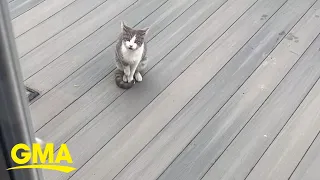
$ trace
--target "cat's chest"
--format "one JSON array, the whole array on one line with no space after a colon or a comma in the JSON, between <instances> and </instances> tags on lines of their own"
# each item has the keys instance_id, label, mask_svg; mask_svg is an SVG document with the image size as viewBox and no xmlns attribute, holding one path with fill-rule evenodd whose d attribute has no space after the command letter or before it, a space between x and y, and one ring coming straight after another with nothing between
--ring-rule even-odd
<instances>
[{"instance_id":1,"label":"cat's chest","mask_svg":"<svg viewBox=\"0 0 320 180\"><path fill-rule=\"evenodd\" d=\"M140 48L134 51L133 51L126 49L123 45L121 49L122 51L122 53L124 60L128 62L129 63L139 62L142 58L143 53L144 49L143 44Z\"/></svg>"}]
</instances>

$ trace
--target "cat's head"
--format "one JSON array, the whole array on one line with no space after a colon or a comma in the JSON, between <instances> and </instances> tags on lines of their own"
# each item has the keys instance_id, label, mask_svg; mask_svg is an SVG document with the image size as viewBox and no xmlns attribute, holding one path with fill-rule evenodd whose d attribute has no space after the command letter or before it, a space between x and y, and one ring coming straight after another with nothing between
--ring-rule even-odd
<instances>
[{"instance_id":1,"label":"cat's head","mask_svg":"<svg viewBox=\"0 0 320 180\"><path fill-rule=\"evenodd\" d=\"M141 29L134 29L124 24L124 22L121 22L122 39L124 46L128 49L133 51L137 49L142 46L143 42L144 44L145 37L148 32L149 28Z\"/></svg>"}]
</instances>

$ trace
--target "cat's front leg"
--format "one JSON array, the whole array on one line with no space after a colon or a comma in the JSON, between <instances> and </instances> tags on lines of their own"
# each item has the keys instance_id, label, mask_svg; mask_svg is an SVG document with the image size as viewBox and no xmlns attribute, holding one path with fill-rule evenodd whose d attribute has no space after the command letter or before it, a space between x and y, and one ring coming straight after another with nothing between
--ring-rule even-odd
<instances>
[{"instance_id":1,"label":"cat's front leg","mask_svg":"<svg viewBox=\"0 0 320 180\"><path fill-rule=\"evenodd\" d=\"M126 66L124 66L124 74L128 77L130 74L130 65Z\"/></svg>"},{"instance_id":2,"label":"cat's front leg","mask_svg":"<svg viewBox=\"0 0 320 180\"><path fill-rule=\"evenodd\" d=\"M129 82L133 81L133 75L129 74L131 75L129 75L127 81L128 79L128 83L131 83Z\"/></svg>"},{"instance_id":3,"label":"cat's front leg","mask_svg":"<svg viewBox=\"0 0 320 180\"><path fill-rule=\"evenodd\" d=\"M130 66L128 65L129 66L124 66L124 73L123 80L124 82L128 82L128 79L130 75Z\"/></svg>"},{"instance_id":4,"label":"cat's front leg","mask_svg":"<svg viewBox=\"0 0 320 180\"><path fill-rule=\"evenodd\" d=\"M138 66L139 62L135 62L132 66L131 68L130 75L128 76L128 80L129 84L134 78L134 75Z\"/></svg>"}]
</instances>

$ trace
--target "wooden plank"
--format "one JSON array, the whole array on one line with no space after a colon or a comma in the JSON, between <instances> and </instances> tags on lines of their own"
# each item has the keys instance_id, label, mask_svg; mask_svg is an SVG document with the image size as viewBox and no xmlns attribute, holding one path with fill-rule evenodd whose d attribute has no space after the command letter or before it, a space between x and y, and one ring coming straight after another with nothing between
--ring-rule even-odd
<instances>
[{"instance_id":1,"label":"wooden plank","mask_svg":"<svg viewBox=\"0 0 320 180\"><path fill-rule=\"evenodd\" d=\"M30 10L12 20L12 24L15 37L17 37L25 33L29 30L33 28L56 14L62 10L66 7L75 2L77 0L47 0L36 6Z\"/></svg>"},{"instance_id":2,"label":"wooden plank","mask_svg":"<svg viewBox=\"0 0 320 180\"><path fill-rule=\"evenodd\" d=\"M105 57L114 57L114 47L106 50L76 72L56 88L55 88L37 102L31 105L31 112L35 121L35 126L40 127L54 117L53 121L48 124L43 132L52 132L46 128L58 127L64 122L70 122L70 127L78 127L78 123L88 122L104 109L125 91L121 89L118 89L114 82L114 73L108 74L115 66L112 60L106 62ZM223 4L226 0L212 2L211 0L202 0L198 1L190 8L179 3L185 3L191 5L188 0L182 1L171 0L165 4L139 24L138 27L152 26L149 33L148 37L150 41L148 44L148 56L150 60L148 69L150 69L155 65L192 32L216 10ZM148 6L143 6L134 13L129 15L136 15L146 11L151 8ZM128 20L134 24L136 20L129 18L134 16L128 16ZM66 137L71 137L69 130L64 132ZM88 90L98 82L100 83L88 92ZM183 13L185 9L187 11L181 16L175 12ZM78 88L71 89L75 85L82 85ZM117 23L117 30L119 33L119 23ZM49 107L53 107L51 111L48 107L43 109L44 106ZM82 113L91 116L81 116ZM84 123L78 128L83 128ZM40 113L44 111L45 109L47 113ZM54 137L54 133L49 135ZM66 110L59 114L65 108ZM40 122L43 124L36 125ZM190 18L190 14L194 15ZM55 100L59 97L59 101ZM65 124L63 127L69 126ZM82 86L83 83L87 86ZM56 128L51 129L56 131ZM71 92L66 94L69 90ZM169 12L167 15L165 12ZM107 74L108 76L104 78ZM103 80L99 82L102 78ZM85 87L90 85L90 87Z\"/></svg>"},{"instance_id":3,"label":"wooden plank","mask_svg":"<svg viewBox=\"0 0 320 180\"><path fill-rule=\"evenodd\" d=\"M100 6L95 9L61 32L41 45L25 56L20 59L23 74L25 79L26 79L34 74L63 54L83 40L96 31L102 26L106 24L120 13L137 1L138 0L108 0ZM51 21L47 21L43 24L50 23L49 26L38 26L22 36L17 39L17 43L29 49L32 45L34 41L31 44L30 40L32 37L36 39L40 39L49 38L46 36L52 32L57 30L56 25L52 22L59 18L55 18L55 19ZM69 12L76 14L75 12L72 12L70 8L76 7L79 4L76 2L82 2L82 0L78 0L69 8L63 9ZM48 29L48 33L40 35L34 33L46 32L46 29L50 26L55 26L56 28ZM80 5L87 7L89 2L89 4L98 0L93 0L91 1L84 1L87 2ZM77 9L71 9L78 12L77 13L82 11ZM59 19L64 22L66 22L69 20L65 20ZM61 31L61 26L57 28ZM65 17L59 17L61 18L68 19ZM59 15L63 14L62 11Z\"/></svg>"},{"instance_id":4,"label":"wooden plank","mask_svg":"<svg viewBox=\"0 0 320 180\"><path fill-rule=\"evenodd\" d=\"M68 146L73 155L74 165L78 167L82 165L88 160L102 147L137 114L156 96L180 74L201 54L221 35L229 28L248 7L255 2L251 0L243 0L235 2L233 1L228 1L229 3L221 8L215 13L209 9L198 9L192 12L184 13L184 19L181 19L178 27L172 24L167 29L170 37L163 42L159 42L157 47L167 46L172 42L180 43L178 47L173 50L163 59L162 58L166 53L160 54L155 53L156 56L160 56L159 59L150 57L151 62L149 68L156 63L158 64L144 77L144 82L127 91L106 109L90 122L81 130L68 142ZM187 28L180 25L190 24L188 22L201 23L211 15L213 15L183 41L178 42L174 40L172 35L178 35L176 31L181 29L184 34ZM79 152L79 147L84 142L88 148L80 148L83 150ZM119 91L114 84L114 78L109 85ZM202 19L192 17L192 15L199 15ZM214 33L209 35L204 33L209 31ZM100 131L101 126L104 126L104 130ZM233 10L236 6L239 11ZM106 90L98 92L100 94L107 90ZM154 49L156 53L160 50ZM203 16L207 16L202 21ZM181 54L181 50L186 50ZM149 55L153 55L150 50ZM135 102L133 107L131 102ZM92 139L93 136L97 138ZM88 141L89 136L91 140ZM119 113L120 112L127 112L125 113Z\"/></svg>"},{"instance_id":5,"label":"wooden plank","mask_svg":"<svg viewBox=\"0 0 320 180\"><path fill-rule=\"evenodd\" d=\"M149 11L150 11L154 8L149 5L155 5L155 3L159 3L159 1L155 0L153 4L148 5L147 3L143 4L137 4L137 6L134 13L130 13L126 15L126 20L130 20L130 24L139 20L132 17L140 18L138 17L143 16L148 16L142 23L138 25L140 28L152 25L149 35L158 37L155 40L154 46L150 46L149 50L155 57L159 56L163 56L171 50L175 46L179 43L179 39L183 40L187 35L186 33L190 33L192 31L197 27L200 20L196 18L190 18L190 14L191 12L194 13L195 17L204 16L201 18L207 18L201 13L207 13L212 11L212 7L208 2L212 1L200 1L203 8L201 9L194 8L190 12L187 16L183 16L185 20L189 17L191 22L182 21L178 21L170 26L169 31L164 30L162 33L163 28L172 23L172 21L179 17L182 12L188 8L187 4L191 7L192 1L180 1L172 0L160 7L157 11L150 15L144 14ZM97 67L110 68L109 66L105 67L105 56L113 56L114 50L110 49L103 53L109 53L107 54L103 54L96 59L100 64L100 65L95 62L92 65L91 63L90 72L94 72L97 71ZM79 72L80 77L85 78L87 74L82 74L85 69L86 71L88 67L86 67ZM116 30L115 31L119 32L119 23L117 20L116 25ZM204 11L206 6L211 7L211 9ZM114 83L114 76L111 76L112 83ZM166 42L170 42L170 39L174 41L170 44ZM94 116L95 114L90 113L89 116ZM167 43L167 45L163 47L163 43ZM76 132L78 128L72 128ZM52 175L52 179L56 179L54 175ZM176 33L180 33L173 37L172 36ZM178 32L172 29L176 30L181 27ZM111 67L113 67L113 61L109 61L112 63ZM105 91L99 89L100 93ZM104 73L101 68L100 73ZM77 121L84 124L86 122ZM78 75L71 78L79 77ZM115 86L113 86L112 90L114 90ZM47 178L51 175L46 175ZM161 35L157 33L162 32ZM108 88L102 87L106 90ZM199 8L201 6L195 6ZM80 104L77 104L79 108ZM74 123L72 121L68 123ZM215 3L217 6L217 1ZM88 80L92 79L90 77ZM47 131L45 134L49 132ZM55 133L52 134L56 135ZM62 137L65 138L69 137Z\"/></svg>"},{"instance_id":6,"label":"wooden plank","mask_svg":"<svg viewBox=\"0 0 320 180\"><path fill-rule=\"evenodd\" d=\"M159 155L166 156L170 154L178 155L191 139L187 139L185 136L191 134L195 135L206 125L205 129L193 140L175 160L162 175L159 179L200 179L227 145L232 138L233 133L237 134L237 129L241 127L241 121L245 121L247 116L253 113L260 102L262 103L267 96L269 90L260 92L255 89L249 91L247 87L248 82L236 93L226 105L227 100L233 95L252 72L276 46L282 36L290 30L304 13L306 9L310 7L311 0L304 6L300 6L300 1L290 1L275 14L272 18L224 68L206 86L178 115L176 115L173 121L181 121L174 124L183 123L179 127L187 126L187 124L192 124L191 129L183 128L185 129L174 128L170 131L166 131L163 136L158 138L168 150L159 150ZM270 75L278 71L284 70L288 71L293 64L298 59L288 50L289 58L282 57L282 61L277 68L270 70L274 66L267 68L262 66L254 73L254 77L271 77L268 81L264 81L265 85L271 88L276 85L271 80L278 80ZM308 32L316 36L319 32L314 30L315 24L299 24L293 32L297 31L302 27L307 27ZM167 107L156 106L157 111L168 113L176 107L170 106L169 102L163 102ZM248 83L257 87L258 79L250 77ZM178 100L175 96L181 96L174 93L168 92L172 97L167 99L174 100L176 105ZM307 47L313 39L306 39L305 44L300 44ZM287 42L279 46L285 47L292 44ZM219 111L220 111L211 121L207 126L208 121ZM192 90L192 86L187 88L181 85L182 89L188 89ZM174 139L167 138L169 133ZM312 16L303 18L306 20ZM285 74L277 74L282 76ZM176 144L180 144L178 148ZM220 110L223 105L225 106ZM190 135L190 138L194 137ZM268 62L267 60L264 65Z\"/></svg>"},{"instance_id":7,"label":"wooden plank","mask_svg":"<svg viewBox=\"0 0 320 180\"><path fill-rule=\"evenodd\" d=\"M144 28L151 25L156 27L171 20L177 16L182 12L190 5L196 1L194 0L185 3L186 0L178 2L171 1L143 1L139 1L118 16L107 24L103 26L97 31L80 43L30 78L24 82L32 87L36 87L44 95L55 86L55 89L48 93L50 94L45 96L36 104L31 107L36 112L43 108L49 110L43 106L51 106L56 102L46 102L50 96L56 96L56 90L61 91L66 91L62 89L64 88L70 89L66 83L71 83L71 87L76 83L86 84L86 86L81 86L75 89L75 92L70 93L74 96L68 96L67 99L60 99L58 103L60 104L55 111L59 112L65 108L61 108L60 105L65 107L69 105L70 102L74 101L108 74L115 68L113 59L114 55L114 43L117 39L120 27L120 20L126 20L130 25L137 26L139 28ZM53 116L47 112L43 114L37 114L35 119L41 119L48 122ZM155 28L156 31L152 31L148 34L148 38L153 37L163 29L161 28ZM76 59L76 63L69 63L72 59ZM111 58L107 61L101 58ZM160 6L161 6L160 10L154 11ZM94 46L94 50L87 47ZM70 74L72 76L65 80ZM158 21L154 23L156 17ZM166 11L162 10L167 7ZM100 65L92 65L97 63ZM64 80L63 84L59 84ZM75 71L76 76L73 76ZM91 71L88 73L84 71ZM140 20L145 18L145 20ZM40 116L45 115L45 117Z\"/></svg>"},{"instance_id":8,"label":"wooden plank","mask_svg":"<svg viewBox=\"0 0 320 180\"><path fill-rule=\"evenodd\" d=\"M150 14L154 9L162 4L167 7L167 11L162 11L161 15L158 10L157 13L161 21L173 17L168 17L169 14L174 13L178 15L185 9L178 7L183 6L187 6L196 0L189 1L185 4L185 0L178 3L176 2L169 1L169 3L165 3L166 1L139 1L127 9L98 30L61 56L47 66L25 81L29 86L36 87L43 95L56 86L84 65L87 69L88 67L87 63L93 59L99 54L105 54L106 48L110 48L114 51L114 46L119 34L119 25L121 20L126 20L132 25L140 24L141 20L145 18L146 15L137 11L137 7L143 6ZM114 67L114 61L111 60L114 56L114 52L107 56L110 60L106 62L107 61L100 59L104 65L95 68L90 76L90 77L97 72L104 74L98 78L88 81L86 87L90 88L110 72ZM76 59L76 63L67 63L74 59ZM91 46L96 47L93 49L87 47ZM83 89L84 93L89 89ZM140 29L145 27L139 25ZM175 10L179 10L181 11L173 12ZM143 23L141 24L147 26L147 24ZM101 71L99 68L104 68ZM85 78L89 77L87 74ZM59 108L58 110L63 110Z\"/></svg>"},{"instance_id":9,"label":"wooden plank","mask_svg":"<svg viewBox=\"0 0 320 180\"><path fill-rule=\"evenodd\" d=\"M23 14L28 11L34 7L35 7L43 2L45 0L14 0L9 3L9 8L11 16L11 19L13 19Z\"/></svg>"},{"instance_id":10,"label":"wooden plank","mask_svg":"<svg viewBox=\"0 0 320 180\"><path fill-rule=\"evenodd\" d=\"M136 153L139 151L139 147L142 148L146 142L147 141L143 140L141 141L139 141L139 143L140 145L135 147L133 150L129 152L127 151L119 153L115 153L117 150L114 151L112 150L113 153L107 153L111 155L109 156L108 154L108 158L116 156L115 159L121 160L117 166L123 166L130 161L130 159L134 157L135 153ZM232 3L236 3L234 2L229 2L231 3L224 6L224 8L220 11L220 10L216 13L220 14L220 12L228 12L230 10L230 11L238 4L233 4L235 5L234 7L230 6ZM94 167L95 166L91 165L96 163L90 163L89 161L90 165L84 170L80 172L84 172L77 177L81 177L88 169L94 169ZM111 141L113 142L111 146L106 149L111 150L113 146L115 142L119 142L115 140L116 141ZM140 125L140 124L138 121L137 124L135 122L134 125L136 127ZM122 157L121 156L121 154L126 153L125 152L129 153ZM233 51L237 51L236 48L238 48L239 45L237 45ZM118 144L121 150L119 151L122 151L121 147L122 147L121 143L119 144ZM244 4L250 3L248 2L238 2ZM121 138L122 140L127 139L126 138L122 136ZM124 142L125 146L129 145L125 142ZM158 121L153 121L153 123L158 122ZM214 25L216 23L209 23ZM160 124L154 126L157 126L162 124L159 122ZM97 174L97 172L95 172L95 177ZM149 133L153 132L153 129L151 132L147 132ZM161 130L161 126L159 126L159 127ZM127 143L131 144L131 142L129 142ZM226 8L228 10L223 9ZM108 166L106 167L110 167L112 166ZM102 172L100 173L104 173L106 172ZM229 10L228 8L232 8L230 9ZM156 89L152 90L155 91ZM148 136L145 137L149 137L149 134ZM156 72L155 74L157 74ZM148 73L147 75L149 75ZM129 116L128 118L130 118ZM140 129L139 127L138 129ZM132 132L131 130L130 132ZM127 133L126 135L128 135ZM120 141L122 142L124 141ZM99 157L101 157L100 155ZM105 153L105 150L104 151ZM140 143L141 142L141 144Z\"/></svg>"},{"instance_id":11,"label":"wooden plank","mask_svg":"<svg viewBox=\"0 0 320 180\"><path fill-rule=\"evenodd\" d=\"M320 115L319 111L320 99L320 80L318 82L306 98L299 107L295 113L290 119L286 125L256 165L247 178L248 180L265 179L288 179L293 171L308 149L317 135L320 129Z\"/></svg>"},{"instance_id":12,"label":"wooden plank","mask_svg":"<svg viewBox=\"0 0 320 180\"><path fill-rule=\"evenodd\" d=\"M143 119L138 124L147 124L151 127L145 127L136 135L135 130L123 128L123 133L127 135L131 134L134 139L127 137L131 142L124 142L120 141L118 146L114 146L113 149L123 151L121 144L138 144L143 140L149 142L151 138L145 139L146 134L152 132L154 128L157 133L163 126L162 122L167 122L173 119L155 139L133 160L129 164L117 178L120 179L153 179L161 174L162 172L174 159L228 99L239 87L277 43L279 37L278 33L284 30L289 30L295 23L299 19L299 15L295 16L295 8L290 14L290 10L283 18L283 14L293 7L286 7L279 11L272 20L280 17L288 20L288 24L276 22L268 22L245 46L219 73L210 83L210 86L203 91L197 96L181 111L184 106L201 88L207 82L198 82L211 77L215 75L221 67L216 67L218 63L212 60L214 56L221 61L227 61L231 58L233 54L227 55L226 47L233 47L227 43L232 42L242 41L242 38L250 38L240 34L245 32L252 36L255 28L250 21L256 22L256 20L245 17L246 22L240 21L235 26L231 37L222 38L220 42L211 48L203 55L203 59L200 59L187 70L170 86L148 107L142 112L143 116L138 115L136 120ZM207 159L203 164L198 163L194 165L194 161L189 163L185 163L180 168L184 170L183 172L173 170L169 173L162 176L158 179L200 179L210 166ZM255 9L257 14L248 14L249 17L253 17L259 18L266 15L271 16L285 1L280 2L264 1L260 8ZM187 79L197 79L197 83L186 84ZM189 92L179 92L179 89L188 89ZM99 152L105 156L103 149ZM119 156L129 153L125 152ZM202 154L198 152L197 157ZM194 87L199 85L198 89ZM159 114L165 114L159 117ZM134 148L131 146L130 151ZM133 122L127 126L131 126ZM150 125L156 123L156 125Z\"/></svg>"},{"instance_id":13,"label":"wooden plank","mask_svg":"<svg viewBox=\"0 0 320 180\"><path fill-rule=\"evenodd\" d=\"M319 136L320 131L319 131L317 136L311 146L308 150L296 169L295 170L292 175L291 174L290 180L319 180L320 178L319 168L320 162L320 134Z\"/></svg>"},{"instance_id":14,"label":"wooden plank","mask_svg":"<svg viewBox=\"0 0 320 180\"><path fill-rule=\"evenodd\" d=\"M58 13L37 26L37 27L30 30L21 36L16 38L18 52L19 58L23 57L32 50L30 57L33 54L40 53L42 49L52 41L62 35L74 28L80 23L85 23L82 21L87 21L88 16L92 17L92 21L97 20L91 14L95 14L95 13L100 5L104 4L112 6L114 2L112 0L108 3L109 0L93 0L89 1L83 0L77 0L76 2L64 9ZM47 42L49 38L53 38L53 40ZM105 18L108 20L109 18Z\"/></svg>"},{"instance_id":15,"label":"wooden plank","mask_svg":"<svg viewBox=\"0 0 320 180\"><path fill-rule=\"evenodd\" d=\"M186 179L193 177L206 172L206 168L211 165L241 128L245 122L255 111L265 99L276 84L276 81L280 81L280 77L284 75L290 68L297 59L296 55L291 53L290 50L298 49L294 43L293 49L289 49L286 54L283 54L283 50L273 53L263 65L267 65L271 57L282 54L279 58L282 62L278 64L276 68L272 69L275 65L267 66L261 66L249 80L230 100L211 121L195 140L191 142L185 150L179 156L162 176L160 179L175 179L175 177L182 177ZM229 88L241 82L238 76L244 76L248 70L245 70L238 75L237 67L241 67L245 65L238 64L234 69L230 70L225 67L221 73L221 78L216 78L209 83L202 93L198 93L200 97L195 99L190 112L185 111L181 112L184 122L188 122L189 117L193 121L197 121L200 119L207 119L213 116L220 108L225 103L219 101L225 96L229 96ZM272 22L271 32L263 37L263 32L261 38L266 40L258 40L256 45L251 45L251 47L257 48L256 51L268 52L268 48L264 47L267 40L272 41L272 38L282 32L281 28L284 28L284 32L288 32L289 25L294 24L303 13L303 9L299 10L299 15L294 12L301 7L293 5L292 6L297 8L293 8L291 12L284 9L291 9L291 3L290 3L283 8L285 13L278 14L275 18L283 22L283 18L288 18L288 24L278 25L280 23ZM306 32L299 33L299 36L306 33L315 36L320 32L314 28L320 24L312 24L318 21L314 20L309 23L299 23L291 33L295 33L304 26ZM263 83L270 89L260 92L255 89L250 90L247 85L258 87L257 82L261 81L262 77L264 79ZM250 58L254 58L250 61L259 61L257 56L250 57L250 53L248 53L249 59L244 57L238 56L235 57L243 60L248 67ZM307 47L313 39L308 38L300 40L299 47ZM292 46L290 41L286 42L280 44L281 48ZM310 13L303 20L307 22L314 14ZM230 78L225 75L231 72L235 72ZM279 78L274 78L269 74L277 74ZM219 84L230 84L223 86ZM193 130L189 130L191 133Z\"/></svg>"},{"instance_id":16,"label":"wooden plank","mask_svg":"<svg viewBox=\"0 0 320 180\"><path fill-rule=\"evenodd\" d=\"M140 1L130 9L128 13L126 13L109 26L104 27L102 31L99 31L86 41L78 46L69 53L66 53L61 62L57 61L52 68L55 70L59 67L63 67L66 63L70 62L70 58L76 54L80 56L77 59L77 63L72 63L69 69L65 67L63 70L68 70L76 69L81 62L85 65L75 72L51 91L36 102L31 105L30 108L35 124L36 130L45 124L57 115L69 105L80 97L107 75L115 68L114 61L111 59L107 61L105 59L110 57L114 57L114 46L108 46L108 43L112 43L118 36L121 19L126 19L128 23L136 25L139 28L143 28L151 25L159 28L151 28L148 35L149 40L151 40L161 32L169 24L185 10L189 6L184 6L183 3L191 5L194 1L188 1L191 3L186 3L187 0L177 2L174 0L167 1L151 0L146 0L144 1ZM87 46L96 45L96 50L88 49ZM53 71L52 73L64 74L64 71ZM166 50L169 51L172 49L172 45L168 45ZM74 111L69 116L73 115L78 110ZM114 76L112 75L112 81L114 84ZM64 77L57 76L57 77L62 79ZM36 84L36 79L32 79ZM30 80L26 84L30 85ZM95 98L93 97L89 99L95 100ZM97 44L98 41L102 41L101 43ZM37 81L41 84L42 80ZM162 34L162 38L164 38L166 40ZM94 109L99 109L98 107Z\"/></svg>"},{"instance_id":17,"label":"wooden plank","mask_svg":"<svg viewBox=\"0 0 320 180\"><path fill-rule=\"evenodd\" d=\"M320 62L318 61L320 57L320 52L318 51L320 43L320 36L316 40L301 58L276 89L272 93L269 97L250 120L243 129L214 164L206 175L202 180L225 179L235 178L240 179L245 178L274 139L303 100L320 76ZM264 81L262 78L260 82ZM266 86L264 89L270 87Z\"/></svg>"}]
</instances>

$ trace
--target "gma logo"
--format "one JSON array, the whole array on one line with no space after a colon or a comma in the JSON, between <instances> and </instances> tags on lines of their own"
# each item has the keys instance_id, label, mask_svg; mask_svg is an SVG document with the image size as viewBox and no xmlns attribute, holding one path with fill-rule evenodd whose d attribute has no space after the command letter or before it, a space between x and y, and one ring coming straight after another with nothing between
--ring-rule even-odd
<instances>
[{"instance_id":1,"label":"gma logo","mask_svg":"<svg viewBox=\"0 0 320 180\"><path fill-rule=\"evenodd\" d=\"M73 163L70 153L66 144L61 144L60 148L58 151L56 158L54 160L54 144L52 143L47 143L43 151L42 150L41 145L37 143L33 143L35 144L32 144L32 148L25 144L17 144L12 148L11 153L11 157L14 162L20 166L18 166L9 168L6 170L27 169L34 168L39 169L43 169L60 171L66 173L68 173L76 169L76 168L69 166L58 165L62 162L60 161L65 161L69 164ZM24 150L24 152L21 152L21 157L17 157L17 151L20 150ZM46 163L47 158L48 162ZM26 163L31 162L28 164Z\"/></svg>"}]
</instances>

